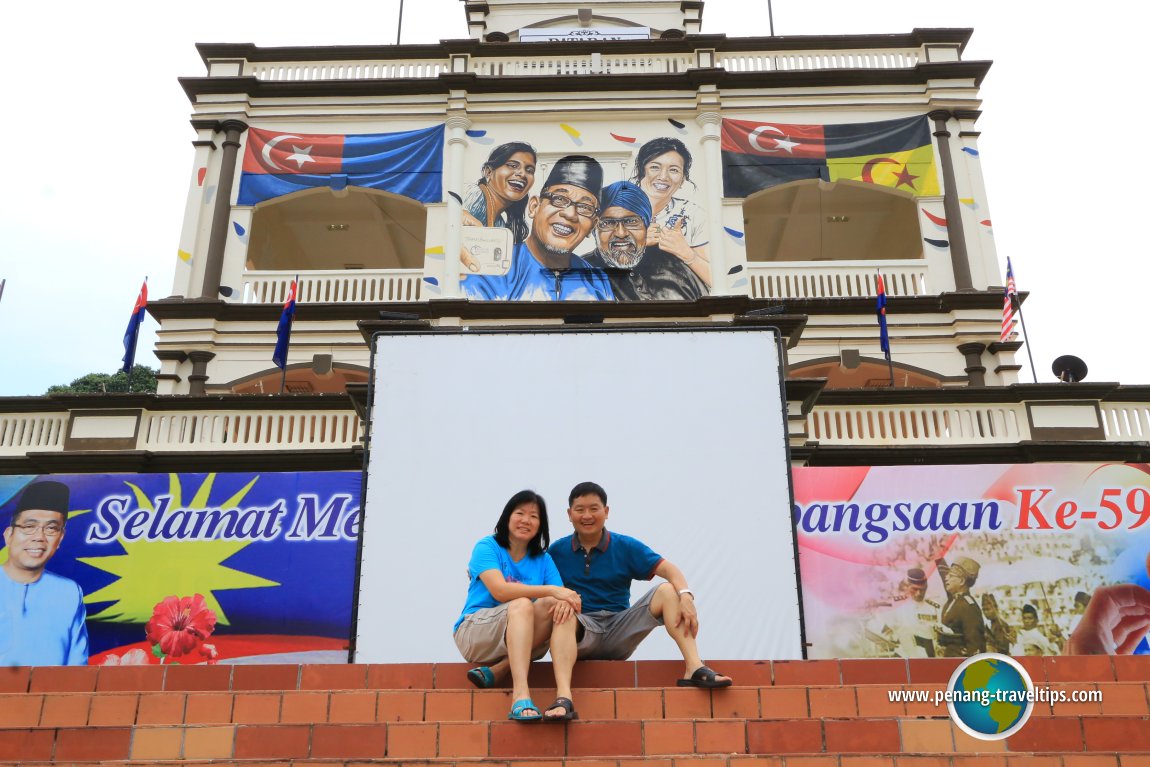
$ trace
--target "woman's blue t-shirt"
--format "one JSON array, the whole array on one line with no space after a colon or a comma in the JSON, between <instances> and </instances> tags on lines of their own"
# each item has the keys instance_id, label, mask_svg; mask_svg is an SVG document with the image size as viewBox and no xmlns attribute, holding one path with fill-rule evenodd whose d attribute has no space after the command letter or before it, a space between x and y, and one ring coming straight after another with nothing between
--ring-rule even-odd
<instances>
[{"instance_id":1,"label":"woman's blue t-shirt","mask_svg":"<svg viewBox=\"0 0 1150 767\"><path fill-rule=\"evenodd\" d=\"M466 616L480 609L497 606L500 602L494 598L478 576L482 573L497 568L507 582L531 585L563 585L560 575L550 556L546 553L536 556L526 556L518 562L512 560L509 551L498 544L493 535L481 539L475 546L468 564L468 573L470 581L466 602L461 615L453 627L453 633Z\"/></svg>"}]
</instances>

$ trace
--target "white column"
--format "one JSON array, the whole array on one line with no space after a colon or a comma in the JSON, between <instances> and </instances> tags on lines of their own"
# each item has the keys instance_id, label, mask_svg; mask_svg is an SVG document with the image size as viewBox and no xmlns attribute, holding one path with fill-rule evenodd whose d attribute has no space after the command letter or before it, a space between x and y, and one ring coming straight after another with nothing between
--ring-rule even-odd
<instances>
[{"instance_id":1,"label":"white column","mask_svg":"<svg viewBox=\"0 0 1150 767\"><path fill-rule=\"evenodd\" d=\"M708 111L697 114L696 120L703 129L702 143L707 192L705 204L709 229L707 251L709 258L712 278L711 295L727 295L731 293L729 286L731 281L728 272L729 267L724 252L725 239L723 235L722 216L722 161L720 137L721 116L718 112Z\"/></svg>"},{"instance_id":2,"label":"white column","mask_svg":"<svg viewBox=\"0 0 1150 767\"><path fill-rule=\"evenodd\" d=\"M458 114L448 116L446 123L448 131L446 166L446 200L447 232L445 244L444 265L441 287L443 298L460 297L459 275L462 268L460 257L460 251L462 244L462 202L464 153L467 145L465 131L473 124L466 116Z\"/></svg>"}]
</instances>

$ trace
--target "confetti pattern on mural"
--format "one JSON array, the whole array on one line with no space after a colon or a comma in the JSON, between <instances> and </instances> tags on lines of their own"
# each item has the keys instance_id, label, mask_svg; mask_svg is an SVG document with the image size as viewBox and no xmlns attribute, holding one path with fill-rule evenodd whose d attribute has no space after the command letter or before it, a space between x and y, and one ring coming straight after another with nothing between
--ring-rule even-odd
<instances>
[{"instance_id":1,"label":"confetti pattern on mural","mask_svg":"<svg viewBox=\"0 0 1150 767\"><path fill-rule=\"evenodd\" d=\"M191 253L181 249L182 250L178 250L178 256L179 260L186 263L190 263L192 259L192 255Z\"/></svg>"},{"instance_id":2,"label":"confetti pattern on mural","mask_svg":"<svg viewBox=\"0 0 1150 767\"><path fill-rule=\"evenodd\" d=\"M207 205L211 204L212 199L214 196L217 187L213 185L206 188L204 196L204 204Z\"/></svg>"},{"instance_id":3,"label":"confetti pattern on mural","mask_svg":"<svg viewBox=\"0 0 1150 767\"><path fill-rule=\"evenodd\" d=\"M742 277L737 280L730 285L732 289L744 287L749 283L746 277Z\"/></svg>"},{"instance_id":4,"label":"confetti pattern on mural","mask_svg":"<svg viewBox=\"0 0 1150 767\"><path fill-rule=\"evenodd\" d=\"M740 264L741 265L736 265L730 268L727 275L733 275L742 272L744 267Z\"/></svg>"},{"instance_id":5,"label":"confetti pattern on mural","mask_svg":"<svg viewBox=\"0 0 1150 767\"><path fill-rule=\"evenodd\" d=\"M202 187L206 176L207 169L206 167L202 167L198 169L197 176L197 185Z\"/></svg>"},{"instance_id":6,"label":"confetti pattern on mural","mask_svg":"<svg viewBox=\"0 0 1150 767\"><path fill-rule=\"evenodd\" d=\"M686 135L687 132L685 124L681 122L674 119L668 118L668 122L680 133Z\"/></svg>"},{"instance_id":7,"label":"confetti pattern on mural","mask_svg":"<svg viewBox=\"0 0 1150 767\"><path fill-rule=\"evenodd\" d=\"M968 147L963 147L961 150L967 153L971 156L977 158L981 156L978 150Z\"/></svg>"},{"instance_id":8,"label":"confetti pattern on mural","mask_svg":"<svg viewBox=\"0 0 1150 767\"><path fill-rule=\"evenodd\" d=\"M575 128L565 123L560 123L559 126L572 140L576 146L583 146L583 141L581 137L581 132Z\"/></svg>"},{"instance_id":9,"label":"confetti pattern on mural","mask_svg":"<svg viewBox=\"0 0 1150 767\"><path fill-rule=\"evenodd\" d=\"M452 191L448 191L448 195L462 206L463 203L461 196L457 193Z\"/></svg>"},{"instance_id":10,"label":"confetti pattern on mural","mask_svg":"<svg viewBox=\"0 0 1150 767\"><path fill-rule=\"evenodd\" d=\"M248 241L247 229L237 222L232 221L234 230L241 242L246 244Z\"/></svg>"},{"instance_id":11,"label":"confetti pattern on mural","mask_svg":"<svg viewBox=\"0 0 1150 767\"><path fill-rule=\"evenodd\" d=\"M634 144L637 139L633 137L629 137L618 135L619 134L610 133L611 136L618 141L629 144Z\"/></svg>"},{"instance_id":12,"label":"confetti pattern on mural","mask_svg":"<svg viewBox=\"0 0 1150 767\"><path fill-rule=\"evenodd\" d=\"M949 247L949 242L946 240L941 240L928 238L924 238L924 241L929 244L936 248L945 249Z\"/></svg>"},{"instance_id":13,"label":"confetti pattern on mural","mask_svg":"<svg viewBox=\"0 0 1150 767\"><path fill-rule=\"evenodd\" d=\"M947 222L946 218L931 213L925 209L921 209L921 211L926 218L936 227L941 231L946 231L947 226Z\"/></svg>"},{"instance_id":14,"label":"confetti pattern on mural","mask_svg":"<svg viewBox=\"0 0 1150 767\"><path fill-rule=\"evenodd\" d=\"M979 207L978 203L976 202L974 198L960 198L960 203L964 204L972 209L978 209Z\"/></svg>"},{"instance_id":15,"label":"confetti pattern on mural","mask_svg":"<svg viewBox=\"0 0 1150 767\"><path fill-rule=\"evenodd\" d=\"M728 227L724 227L724 230L733 241L741 246L745 246L745 234L738 230Z\"/></svg>"},{"instance_id":16,"label":"confetti pattern on mural","mask_svg":"<svg viewBox=\"0 0 1150 767\"><path fill-rule=\"evenodd\" d=\"M424 277L424 280L427 284L438 287L439 283L436 277Z\"/></svg>"},{"instance_id":17,"label":"confetti pattern on mural","mask_svg":"<svg viewBox=\"0 0 1150 767\"><path fill-rule=\"evenodd\" d=\"M468 130L464 132L474 143L482 145L489 145L495 143L492 138L487 137L487 130Z\"/></svg>"},{"instance_id":18,"label":"confetti pattern on mural","mask_svg":"<svg viewBox=\"0 0 1150 767\"><path fill-rule=\"evenodd\" d=\"M429 248L425 249L425 256L432 259L439 260L443 260L445 256L445 251L444 246L434 246Z\"/></svg>"}]
</instances>

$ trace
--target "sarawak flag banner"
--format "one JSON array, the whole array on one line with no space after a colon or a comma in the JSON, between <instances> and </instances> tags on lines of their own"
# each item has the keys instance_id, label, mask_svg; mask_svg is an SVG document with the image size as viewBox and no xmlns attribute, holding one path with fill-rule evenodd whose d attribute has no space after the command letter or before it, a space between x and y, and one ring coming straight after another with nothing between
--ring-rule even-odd
<instances>
[{"instance_id":1,"label":"sarawak flag banner","mask_svg":"<svg viewBox=\"0 0 1150 767\"><path fill-rule=\"evenodd\" d=\"M724 196L735 198L747 197L758 191L797 180L820 179L827 181L852 180L907 191L916 196L931 196L941 194L934 158L934 152L928 118L922 117L867 123L828 125L802 125L726 119L722 120L722 143Z\"/></svg>"},{"instance_id":2,"label":"sarawak flag banner","mask_svg":"<svg viewBox=\"0 0 1150 767\"><path fill-rule=\"evenodd\" d=\"M253 128L249 130L239 189L238 205L250 205L310 188L325 187L337 190L355 186L387 191L426 203L442 201L444 124L425 129L385 134L335 135L280 133Z\"/></svg>"},{"instance_id":3,"label":"sarawak flag banner","mask_svg":"<svg viewBox=\"0 0 1150 767\"><path fill-rule=\"evenodd\" d=\"M66 531L11 532L0 543L0 564L19 554L20 547L37 535L44 539L47 561L34 590L10 580L0 568L0 667L28 665L142 665L216 663L346 663L351 629L359 523L361 473L356 471L135 474L9 475L0 477L0 525L10 529L16 511L51 502L51 509L67 514Z\"/></svg>"}]
</instances>

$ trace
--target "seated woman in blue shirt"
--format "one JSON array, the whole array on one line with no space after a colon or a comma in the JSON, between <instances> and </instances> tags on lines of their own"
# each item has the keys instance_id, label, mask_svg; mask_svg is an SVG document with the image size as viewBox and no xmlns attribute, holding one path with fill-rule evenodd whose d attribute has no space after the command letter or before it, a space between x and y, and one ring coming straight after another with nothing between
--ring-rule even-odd
<instances>
[{"instance_id":1,"label":"seated woman in blue shirt","mask_svg":"<svg viewBox=\"0 0 1150 767\"><path fill-rule=\"evenodd\" d=\"M469 680L481 687L492 687L496 680L488 665L507 659L512 679L514 704L508 718L517 721L540 721L541 712L531 699L527 678L530 661L546 653L553 623L562 623L573 618L582 607L578 593L564 587L558 572L546 550L550 540L545 500L532 490L523 490L512 496L505 506L492 535L483 538L475 545L468 565L469 587L465 606L454 628L454 639L463 657L469 662L483 664L468 672Z\"/></svg>"}]
</instances>

